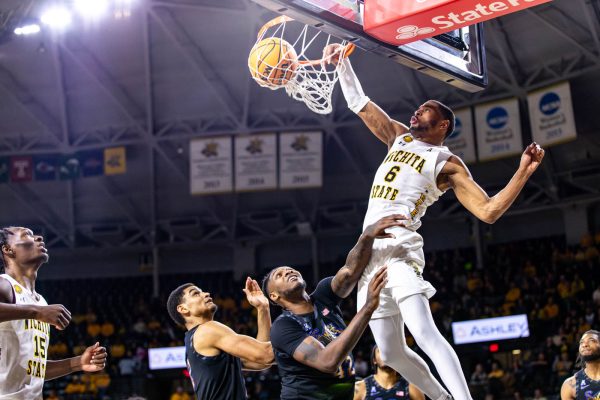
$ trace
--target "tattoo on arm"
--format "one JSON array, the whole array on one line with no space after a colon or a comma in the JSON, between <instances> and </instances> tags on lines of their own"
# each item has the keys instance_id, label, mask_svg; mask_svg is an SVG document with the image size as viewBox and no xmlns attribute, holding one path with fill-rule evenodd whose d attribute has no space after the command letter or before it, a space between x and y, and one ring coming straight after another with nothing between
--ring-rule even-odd
<instances>
[{"instance_id":1,"label":"tattoo on arm","mask_svg":"<svg viewBox=\"0 0 600 400\"><path fill-rule=\"evenodd\" d=\"M309 361L313 362L317 360L320 347L314 343L307 344L307 343L302 342L299 346L297 350L301 353L302 353L304 362L305 361Z\"/></svg>"}]
</instances>

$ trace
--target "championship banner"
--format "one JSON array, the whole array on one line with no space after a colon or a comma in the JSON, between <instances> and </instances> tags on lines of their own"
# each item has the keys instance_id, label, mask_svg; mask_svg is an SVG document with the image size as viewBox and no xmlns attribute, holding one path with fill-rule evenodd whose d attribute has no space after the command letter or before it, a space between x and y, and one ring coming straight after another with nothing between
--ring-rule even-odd
<instances>
[{"instance_id":1,"label":"championship banner","mask_svg":"<svg viewBox=\"0 0 600 400\"><path fill-rule=\"evenodd\" d=\"M32 180L33 176L33 161L31 156L15 156L10 158L10 174L12 182L28 182Z\"/></svg>"},{"instance_id":2,"label":"championship banner","mask_svg":"<svg viewBox=\"0 0 600 400\"><path fill-rule=\"evenodd\" d=\"M104 149L104 175L113 175L122 174L126 173L127 166L126 165L126 147L117 147L113 148L108 148Z\"/></svg>"},{"instance_id":3,"label":"championship banner","mask_svg":"<svg viewBox=\"0 0 600 400\"><path fill-rule=\"evenodd\" d=\"M479 160L484 161L498 159L523 152L519 107L517 98L507 100L480 105L475 108L475 117L477 129L477 144Z\"/></svg>"},{"instance_id":4,"label":"championship banner","mask_svg":"<svg viewBox=\"0 0 600 400\"><path fill-rule=\"evenodd\" d=\"M90 150L88 151L83 151L78 153L78 157L80 161L82 173L84 177L100 176L104 174L105 157L102 150ZM113 161L108 162L115 165L120 165L121 156L119 156ZM110 160L114 157L109 153L109 157L108 160ZM125 148L122 148L124 153ZM125 159L124 154L122 159Z\"/></svg>"},{"instance_id":5,"label":"championship banner","mask_svg":"<svg viewBox=\"0 0 600 400\"><path fill-rule=\"evenodd\" d=\"M217 137L213 138L194 139L190 141L190 188L191 194L204 194L228 192L232 191L233 186L232 182L233 178L232 167L232 137Z\"/></svg>"},{"instance_id":6,"label":"championship banner","mask_svg":"<svg viewBox=\"0 0 600 400\"><path fill-rule=\"evenodd\" d=\"M235 136L235 187L236 191L247 191L273 189L277 188L277 168L276 135L273 133L246 136Z\"/></svg>"},{"instance_id":7,"label":"championship banner","mask_svg":"<svg viewBox=\"0 0 600 400\"><path fill-rule=\"evenodd\" d=\"M59 163L59 176L60 180L70 180L75 179L79 177L81 172L80 163L78 158L76 154L71 154L67 155L61 155Z\"/></svg>"},{"instance_id":8,"label":"championship banner","mask_svg":"<svg viewBox=\"0 0 600 400\"><path fill-rule=\"evenodd\" d=\"M294 133L281 133L279 143L279 157L280 161L279 184L281 189L318 187L322 186L322 132L298 132Z\"/></svg>"},{"instance_id":9,"label":"championship banner","mask_svg":"<svg viewBox=\"0 0 600 400\"><path fill-rule=\"evenodd\" d=\"M528 104L533 140L542 146L556 144L575 139L577 135L573 111L572 101L569 82L563 83L532 92L528 94Z\"/></svg>"},{"instance_id":10,"label":"championship banner","mask_svg":"<svg viewBox=\"0 0 600 400\"><path fill-rule=\"evenodd\" d=\"M34 171L35 179L38 181L44 181L55 180L57 179L58 163L58 155L41 155L39 156L34 156L33 159Z\"/></svg>"},{"instance_id":11,"label":"championship banner","mask_svg":"<svg viewBox=\"0 0 600 400\"><path fill-rule=\"evenodd\" d=\"M466 108L456 111L455 112L455 126L454 133L449 138L444 141L444 145L448 147L451 151L451 152L459 157L467 164L475 162L477 160L476 156L474 134L472 119L472 112L470 108Z\"/></svg>"}]
</instances>

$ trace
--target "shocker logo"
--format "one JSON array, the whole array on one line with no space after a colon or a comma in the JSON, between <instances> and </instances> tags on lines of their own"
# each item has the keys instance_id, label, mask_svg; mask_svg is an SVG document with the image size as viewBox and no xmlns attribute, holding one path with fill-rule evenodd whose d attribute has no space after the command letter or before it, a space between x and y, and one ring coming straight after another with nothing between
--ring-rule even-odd
<instances>
[{"instance_id":1,"label":"shocker logo","mask_svg":"<svg viewBox=\"0 0 600 400\"><path fill-rule=\"evenodd\" d=\"M399 28L397 30L398 35L396 37L397 40L405 40L413 38L422 35L426 35L431 33L435 31L435 28L431 27L420 28L414 25L407 25Z\"/></svg>"}]
</instances>

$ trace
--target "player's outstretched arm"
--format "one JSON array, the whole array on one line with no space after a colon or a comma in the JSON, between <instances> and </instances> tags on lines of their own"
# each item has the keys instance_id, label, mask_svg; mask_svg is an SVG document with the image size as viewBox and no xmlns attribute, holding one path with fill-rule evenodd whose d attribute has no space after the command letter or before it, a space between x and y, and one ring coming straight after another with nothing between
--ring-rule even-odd
<instances>
[{"instance_id":1,"label":"player's outstretched arm","mask_svg":"<svg viewBox=\"0 0 600 400\"><path fill-rule=\"evenodd\" d=\"M67 359L59 360L47 360L45 381L61 377L76 372L98 372L105 368L107 356L106 348L100 346L98 342L93 345L88 347L87 347L83 354L79 356Z\"/></svg>"},{"instance_id":2,"label":"player's outstretched arm","mask_svg":"<svg viewBox=\"0 0 600 400\"><path fill-rule=\"evenodd\" d=\"M403 221L407 220L407 217L399 214L394 214L383 218L366 228L356 244L349 253L344 266L335 275L331 283L332 290L339 298L345 298L349 296L359 280L371 257L373 244L375 239L391 238L395 237L390 233L386 233L386 229L399 226L404 226Z\"/></svg>"},{"instance_id":3,"label":"player's outstretched arm","mask_svg":"<svg viewBox=\"0 0 600 400\"><path fill-rule=\"evenodd\" d=\"M259 341L249 336L238 334L228 327L216 321L210 321L199 328L194 335L194 347L197 352L201 354L206 353L206 350L212 350L217 349L232 355L248 362L264 365L268 365L274 363L274 357L271 343Z\"/></svg>"},{"instance_id":4,"label":"player's outstretched arm","mask_svg":"<svg viewBox=\"0 0 600 400\"><path fill-rule=\"evenodd\" d=\"M16 320L33 319L48 323L60 330L64 329L69 325L71 318L71 313L63 306L58 304L45 306L31 305L22 305L14 304L13 290L10 282L6 279L0 278L0 322Z\"/></svg>"},{"instance_id":5,"label":"player's outstretched arm","mask_svg":"<svg viewBox=\"0 0 600 400\"><path fill-rule=\"evenodd\" d=\"M257 281L247 277L247 279L243 290L250 305L254 307L257 311L257 325L258 327L256 339L263 342L268 342L270 337L271 321L269 302L268 300L262 291Z\"/></svg>"},{"instance_id":6,"label":"player's outstretched arm","mask_svg":"<svg viewBox=\"0 0 600 400\"><path fill-rule=\"evenodd\" d=\"M373 313L377 308L379 304L379 296L381 291L387 282L387 268L383 266L375 275L369 284L367 300L362 309L358 312L344 331L334 340L325 346L311 336L306 336L304 340L300 343L293 353L293 357L296 361L325 373L334 374L342 363L353 349L364 332Z\"/></svg>"},{"instance_id":7,"label":"player's outstretched arm","mask_svg":"<svg viewBox=\"0 0 600 400\"><path fill-rule=\"evenodd\" d=\"M576 398L576 392L575 390L576 380L574 376L572 376L564 381L562 385L560 394L561 398L561 400L575 400Z\"/></svg>"},{"instance_id":8,"label":"player's outstretched arm","mask_svg":"<svg viewBox=\"0 0 600 400\"><path fill-rule=\"evenodd\" d=\"M348 58L343 58L341 61L342 65L338 70L341 88L349 108L359 116L375 136L387 145L389 149L393 143L397 136L404 134L410 130L405 125L390 118L388 114L386 113L366 96ZM323 57L327 63L331 63L337 65L340 61L340 55L345 47L336 43L325 46Z\"/></svg>"},{"instance_id":9,"label":"player's outstretched arm","mask_svg":"<svg viewBox=\"0 0 600 400\"><path fill-rule=\"evenodd\" d=\"M460 203L479 219L490 224L496 222L509 208L518 196L528 180L540 164L545 154L544 150L536 143L532 143L527 147L522 155L519 167L507 185L491 199L487 194L473 179L467 168L459 158L454 156L450 158L441 171L442 177L448 178L446 183L442 181L442 185L446 184L453 189Z\"/></svg>"}]
</instances>

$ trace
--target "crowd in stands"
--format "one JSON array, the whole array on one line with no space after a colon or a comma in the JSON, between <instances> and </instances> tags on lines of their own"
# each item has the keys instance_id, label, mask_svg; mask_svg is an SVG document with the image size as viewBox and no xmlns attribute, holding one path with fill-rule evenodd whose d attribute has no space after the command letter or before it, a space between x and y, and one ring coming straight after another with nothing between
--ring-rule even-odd
<instances>
[{"instance_id":1,"label":"crowd in stands","mask_svg":"<svg viewBox=\"0 0 600 400\"><path fill-rule=\"evenodd\" d=\"M427 265L424 275L439 291L431 300L431 308L438 327L452 344L451 322L515 314L528 314L531 337L520 347L492 354L485 346L470 352L456 347L474 398L486 400L513 399L556 399L563 381L574 373L579 339L584 331L600 327L600 235L586 235L578 246L565 246L564 238L556 237L488 246L485 250L484 269L477 269L473 249L433 252L426 255ZM167 388L171 400L191 400L191 384L181 371L166 378L148 369L147 348L183 345L183 331L172 323L165 309L166 297L171 289L189 280L210 292L219 309L216 318L238 332L253 335L256 331L256 315L242 294L242 282L234 282L230 271L198 275L167 275L161 278L161 296L153 299L151 277L39 282L38 290L52 303L62 303L73 312L72 324L64 331L52 331L49 359L81 354L86 347L98 341L109 350L109 362L105 371L97 374L78 374L48 382L45 387L46 400L95 399L120 399L133 394L146 396L154 390L151 382L160 381ZM276 366L266 371L249 373L246 377L249 398L262 400L278 398L280 385ZM371 371L369 356L373 341L370 333L366 333L355 350L355 368L358 376L367 376ZM321 266L321 278L334 273L343 263L345 255L335 263ZM352 296L343 303L344 313L348 321L355 313L355 300ZM280 312L273 308L272 318ZM408 334L409 346L415 344Z\"/></svg>"}]
</instances>

